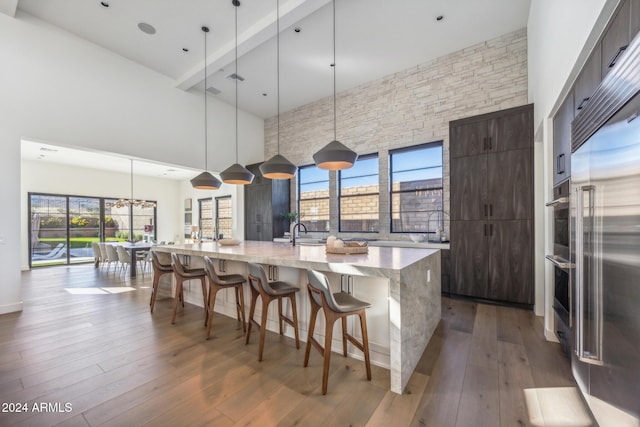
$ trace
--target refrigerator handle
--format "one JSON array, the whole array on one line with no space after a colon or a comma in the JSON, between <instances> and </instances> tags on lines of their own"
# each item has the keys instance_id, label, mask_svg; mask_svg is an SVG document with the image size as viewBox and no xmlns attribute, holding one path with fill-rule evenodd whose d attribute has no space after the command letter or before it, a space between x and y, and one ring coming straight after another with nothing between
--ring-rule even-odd
<instances>
[{"instance_id":1,"label":"refrigerator handle","mask_svg":"<svg viewBox=\"0 0 640 427\"><path fill-rule=\"evenodd\" d=\"M579 359L582 359L583 349L583 290L584 286L583 281L584 257L583 244L584 231L583 224L583 191L581 187L575 188L576 196L576 208L575 231L575 277L576 281L575 286L575 322L576 332L575 352Z\"/></svg>"},{"instance_id":2,"label":"refrigerator handle","mask_svg":"<svg viewBox=\"0 0 640 427\"><path fill-rule=\"evenodd\" d=\"M598 250L599 239L595 225L595 186L584 186L576 189L576 309L577 333L576 352L580 360L587 363L599 365L603 364L602 357L603 301L602 284L596 262L599 257ZM589 299L590 304L589 311L589 324L585 326L585 297ZM588 346L585 344L585 333L589 333ZM586 256L589 262L585 262L585 248L587 251ZM585 276L585 270L589 268L589 274ZM587 203L585 207L585 196L587 196Z\"/></svg>"}]
</instances>

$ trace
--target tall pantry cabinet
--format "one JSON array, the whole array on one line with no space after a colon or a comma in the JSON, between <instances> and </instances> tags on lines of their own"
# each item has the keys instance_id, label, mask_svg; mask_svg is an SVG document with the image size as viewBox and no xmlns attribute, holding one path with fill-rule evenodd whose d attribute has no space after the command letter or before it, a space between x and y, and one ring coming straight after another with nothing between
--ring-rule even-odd
<instances>
[{"instance_id":1,"label":"tall pantry cabinet","mask_svg":"<svg viewBox=\"0 0 640 427\"><path fill-rule=\"evenodd\" d=\"M451 266L451 294L529 305L534 303L533 261L533 105L528 105L450 122L450 132Z\"/></svg>"}]
</instances>

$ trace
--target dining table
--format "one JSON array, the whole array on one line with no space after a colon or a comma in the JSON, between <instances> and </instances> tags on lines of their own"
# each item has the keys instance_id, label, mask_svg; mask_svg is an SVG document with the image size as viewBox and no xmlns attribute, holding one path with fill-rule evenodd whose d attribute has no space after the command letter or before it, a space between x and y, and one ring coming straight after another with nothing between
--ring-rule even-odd
<instances>
[{"instance_id":1,"label":"dining table","mask_svg":"<svg viewBox=\"0 0 640 427\"><path fill-rule=\"evenodd\" d=\"M108 244L112 244L121 246L130 252L132 261L130 271L130 277L133 278L137 276L137 253L141 251L147 251L151 249L154 243L141 241L139 242L107 242ZM96 267L99 265L96 261Z\"/></svg>"}]
</instances>

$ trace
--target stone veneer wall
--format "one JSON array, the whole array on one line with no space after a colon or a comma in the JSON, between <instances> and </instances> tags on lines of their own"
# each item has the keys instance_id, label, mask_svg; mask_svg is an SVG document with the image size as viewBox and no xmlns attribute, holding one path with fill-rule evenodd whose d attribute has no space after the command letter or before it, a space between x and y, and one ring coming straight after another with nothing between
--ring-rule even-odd
<instances>
[{"instance_id":1,"label":"stone veneer wall","mask_svg":"<svg viewBox=\"0 0 640 427\"><path fill-rule=\"evenodd\" d=\"M389 179L388 151L396 148L443 140L444 210L449 212L449 121L527 104L527 29L521 29L410 68L337 94L337 139L360 154L379 153L380 189L388 188ZM296 165L306 165L314 163L311 155L333 139L333 98L328 97L280 114L280 152ZM403 237L389 234L389 193L380 191L380 231L375 237L398 239ZM276 154L276 117L265 120L265 160ZM331 213L331 233L336 234L338 229L336 173L330 172ZM295 178L291 186L292 211L297 209ZM340 67L336 77L340 80Z\"/></svg>"}]
</instances>

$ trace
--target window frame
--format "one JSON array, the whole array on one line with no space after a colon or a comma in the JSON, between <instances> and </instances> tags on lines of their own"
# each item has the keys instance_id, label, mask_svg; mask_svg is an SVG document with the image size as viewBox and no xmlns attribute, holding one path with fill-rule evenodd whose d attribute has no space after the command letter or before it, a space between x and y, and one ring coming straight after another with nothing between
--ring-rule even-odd
<instances>
[{"instance_id":1,"label":"window frame","mask_svg":"<svg viewBox=\"0 0 640 427\"><path fill-rule=\"evenodd\" d=\"M317 168L323 170L319 168L313 163L298 167L298 173L296 179L296 187L297 209L296 211L299 215L301 212L300 204L302 200L301 197L301 187L302 183L300 178L301 174L301 170L308 168ZM331 201L330 191L331 185L331 176L330 171L327 171L328 176L327 181L327 197L308 199L304 200L327 200L329 204L329 216L328 220L330 226L331 218L331 207L330 209ZM314 230L309 232L318 233L325 233L329 234L330 230ZM323 182L321 181L313 181L309 182L305 182L304 184ZM304 218L298 217L298 222L304 222Z\"/></svg>"},{"instance_id":2,"label":"window frame","mask_svg":"<svg viewBox=\"0 0 640 427\"><path fill-rule=\"evenodd\" d=\"M378 226L377 230L366 231L360 230L342 230L341 208L342 200L342 171L338 171L336 178L337 192L337 205L338 227L338 232L351 233L380 233L380 173L379 152L363 155L359 155L354 166L358 161L371 159L374 158L378 159L378 168L376 172L378 188L377 193L365 193L356 195L344 196L349 198L376 195L377 195L378 203ZM360 175L361 177L370 176L374 176L372 175Z\"/></svg>"},{"instance_id":3,"label":"window frame","mask_svg":"<svg viewBox=\"0 0 640 427\"><path fill-rule=\"evenodd\" d=\"M216 231L215 232L214 203L212 197L201 198L197 199L198 203L198 229L200 233L200 238L204 240L214 240L215 235ZM204 235L202 223L203 219L203 211L202 207L205 202L211 202L211 231L213 233L209 236Z\"/></svg>"},{"instance_id":4,"label":"window frame","mask_svg":"<svg viewBox=\"0 0 640 427\"><path fill-rule=\"evenodd\" d=\"M230 219L232 223L231 226L231 234L225 238L231 238L233 234L233 201L231 195L226 195L224 196L219 196L215 197L215 220L214 233L217 234L214 238L217 239L220 234L219 220L220 220L219 208L219 204L221 200L229 200L230 204L231 215L228 217L222 217L225 219ZM223 238L225 235L223 232Z\"/></svg>"},{"instance_id":5,"label":"window frame","mask_svg":"<svg viewBox=\"0 0 640 427\"><path fill-rule=\"evenodd\" d=\"M416 190L393 191L393 186L394 182L393 180L394 166L393 155L403 153L420 150L432 147L440 147L442 151L440 166L425 168L421 169L430 169L438 167L442 169L441 179L442 183L440 187L429 188L428 190L440 190L443 198L444 196L444 140L437 140L406 147L402 147L390 150L388 151L389 169L389 234L407 234L416 233L416 231L395 231L393 225L393 198L394 194L399 194L413 192ZM432 233L428 230L426 231L418 231L418 233L425 234ZM439 210L443 211L444 205L442 204Z\"/></svg>"}]
</instances>

